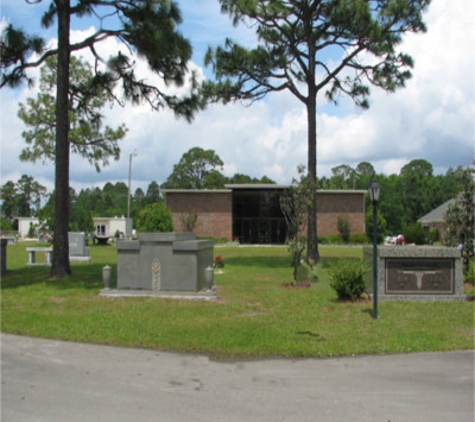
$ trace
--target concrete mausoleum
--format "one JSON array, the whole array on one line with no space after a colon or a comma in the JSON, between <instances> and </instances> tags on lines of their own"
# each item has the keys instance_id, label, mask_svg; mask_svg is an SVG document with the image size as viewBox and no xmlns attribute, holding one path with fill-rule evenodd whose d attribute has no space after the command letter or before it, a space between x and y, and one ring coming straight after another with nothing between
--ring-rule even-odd
<instances>
[{"instance_id":1,"label":"concrete mausoleum","mask_svg":"<svg viewBox=\"0 0 475 422\"><path fill-rule=\"evenodd\" d=\"M141 295L170 297L175 295L179 297L190 295L198 298L211 299L216 297L213 287L213 272L212 267L214 256L214 240L196 240L194 233L138 233L138 240L118 240L117 245L118 256L117 265L117 290L103 290L100 295L107 296L130 296Z\"/></svg>"}]
</instances>

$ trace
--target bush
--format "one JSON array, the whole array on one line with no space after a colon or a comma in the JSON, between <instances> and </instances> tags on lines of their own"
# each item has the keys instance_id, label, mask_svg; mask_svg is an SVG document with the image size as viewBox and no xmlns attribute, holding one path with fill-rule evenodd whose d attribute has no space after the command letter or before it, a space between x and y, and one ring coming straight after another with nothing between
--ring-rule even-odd
<instances>
[{"instance_id":1,"label":"bush","mask_svg":"<svg viewBox=\"0 0 475 422\"><path fill-rule=\"evenodd\" d=\"M197 224L198 217L198 213L194 211L189 210L186 214L180 215L180 222L184 231L187 232L194 232L194 230Z\"/></svg>"},{"instance_id":2,"label":"bush","mask_svg":"<svg viewBox=\"0 0 475 422\"><path fill-rule=\"evenodd\" d=\"M368 239L366 233L360 233L354 233L350 235L350 243L353 244L366 244L368 243Z\"/></svg>"},{"instance_id":3,"label":"bush","mask_svg":"<svg viewBox=\"0 0 475 422\"><path fill-rule=\"evenodd\" d=\"M363 260L349 259L339 260L329 271L330 281L330 286L336 291L337 295L340 300L354 300L360 298L365 291L366 287L366 276L368 269L364 261Z\"/></svg>"},{"instance_id":4,"label":"bush","mask_svg":"<svg viewBox=\"0 0 475 422\"><path fill-rule=\"evenodd\" d=\"M377 238L378 244L383 243L386 231L387 223L381 212L379 208L377 210ZM373 207L369 207L366 213L365 217L366 233L368 238L373 242Z\"/></svg>"},{"instance_id":5,"label":"bush","mask_svg":"<svg viewBox=\"0 0 475 422\"><path fill-rule=\"evenodd\" d=\"M344 242L348 242L350 238L351 231L350 224L348 216L344 215L340 215L337 219L337 229L342 238Z\"/></svg>"},{"instance_id":6,"label":"bush","mask_svg":"<svg viewBox=\"0 0 475 422\"><path fill-rule=\"evenodd\" d=\"M158 203L151 204L142 209L137 220L137 230L140 232L173 232L173 221L171 212L164 202L156 202Z\"/></svg>"},{"instance_id":7,"label":"bush","mask_svg":"<svg viewBox=\"0 0 475 422\"><path fill-rule=\"evenodd\" d=\"M334 234L326 236L326 244L334 245L335 244L342 244L344 243L342 238L341 235L337 234Z\"/></svg>"},{"instance_id":8,"label":"bush","mask_svg":"<svg viewBox=\"0 0 475 422\"><path fill-rule=\"evenodd\" d=\"M426 243L426 238L424 230L420 223L414 223L409 225L404 228L403 233L406 243L410 244L412 243L418 245L422 245Z\"/></svg>"},{"instance_id":9,"label":"bush","mask_svg":"<svg viewBox=\"0 0 475 422\"><path fill-rule=\"evenodd\" d=\"M429 239L434 243L438 241L440 237L439 236L439 232L437 228L436 227L432 227L429 232Z\"/></svg>"},{"instance_id":10,"label":"bush","mask_svg":"<svg viewBox=\"0 0 475 422\"><path fill-rule=\"evenodd\" d=\"M464 268L464 281L467 283L475 284L475 265L473 260L471 260L470 259L469 264L465 270Z\"/></svg>"},{"instance_id":11,"label":"bush","mask_svg":"<svg viewBox=\"0 0 475 422\"><path fill-rule=\"evenodd\" d=\"M13 230L13 226L5 217L1 217L0 220L0 229L3 231L11 231Z\"/></svg>"},{"instance_id":12,"label":"bush","mask_svg":"<svg viewBox=\"0 0 475 422\"><path fill-rule=\"evenodd\" d=\"M325 236L318 236L318 244L321 245L325 245L329 243L327 237Z\"/></svg>"}]
</instances>

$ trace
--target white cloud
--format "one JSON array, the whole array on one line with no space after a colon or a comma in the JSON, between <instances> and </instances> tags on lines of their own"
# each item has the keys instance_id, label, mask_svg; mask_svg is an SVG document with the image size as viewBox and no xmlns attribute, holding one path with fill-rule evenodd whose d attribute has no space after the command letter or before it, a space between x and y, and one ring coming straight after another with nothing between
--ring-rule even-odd
<instances>
[{"instance_id":1,"label":"white cloud","mask_svg":"<svg viewBox=\"0 0 475 422\"><path fill-rule=\"evenodd\" d=\"M370 110L358 110L344 102L340 108L325 106L320 109L318 117L318 175L329 175L332 167L342 164L356 165L362 161L370 161L380 173L398 173L401 167L412 159L423 158L432 163L437 171L444 172L450 166L469 165L473 156L475 103L474 98L473 11L472 0L433 0L426 18L428 33L408 36L400 48L415 58L414 75L405 88L391 95L373 88ZM191 124L176 118L170 111L152 112L149 105L117 107L106 110L107 124L114 127L124 122L130 130L122 143L122 158L98 174L85 160L73 156L71 162L71 185L77 189L118 181L127 182L129 154L136 148L139 155L133 159L133 189L139 186L145 190L151 181L164 182L183 153L195 146L215 150L225 163L224 174L244 173L256 178L266 175L280 183L288 183L296 174L296 166L307 163L306 116L302 105L289 93L272 94L264 101L245 107L240 104L214 105L198 114ZM29 174L50 188L54 176L52 166L19 162L17 158L23 146L22 123L16 116L18 102L33 94L25 89L21 92L2 89L1 94L0 126L2 141L2 184L9 180L17 180L23 174ZM206 44L215 45L222 42L230 25L228 18L220 15L218 1L199 2L188 0L180 2L185 20L191 20L190 25L183 28L183 33L199 45L193 68L204 75L201 60ZM103 47L106 51L115 52L119 46L111 39ZM139 61L140 70L149 78L153 78L145 63ZM249 43L252 39L243 28L238 33ZM74 37L85 33L73 32Z\"/></svg>"}]
</instances>

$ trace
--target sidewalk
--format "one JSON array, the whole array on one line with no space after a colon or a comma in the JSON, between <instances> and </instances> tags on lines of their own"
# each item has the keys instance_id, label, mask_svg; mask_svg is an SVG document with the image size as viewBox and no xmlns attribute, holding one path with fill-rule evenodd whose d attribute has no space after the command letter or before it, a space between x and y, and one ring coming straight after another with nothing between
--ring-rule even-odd
<instances>
[{"instance_id":1,"label":"sidewalk","mask_svg":"<svg viewBox=\"0 0 475 422\"><path fill-rule=\"evenodd\" d=\"M1 422L128 422L132 421L211 422L275 422L280 421L311 422L426 422L474 422L474 351L380 356L371 356L325 359L277 359L257 361L217 362L202 356L54 341L2 334Z\"/></svg>"}]
</instances>

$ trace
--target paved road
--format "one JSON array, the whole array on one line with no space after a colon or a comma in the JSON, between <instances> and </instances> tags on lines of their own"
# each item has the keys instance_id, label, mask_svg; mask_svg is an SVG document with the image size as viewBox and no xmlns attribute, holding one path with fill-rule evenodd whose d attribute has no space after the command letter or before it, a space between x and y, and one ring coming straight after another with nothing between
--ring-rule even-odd
<instances>
[{"instance_id":1,"label":"paved road","mask_svg":"<svg viewBox=\"0 0 475 422\"><path fill-rule=\"evenodd\" d=\"M2 374L1 421L6 422L106 422L154 421L189 422L276 422L280 421L303 422L310 421L327 422L426 422L474 422L474 351L326 359L279 359L221 363L201 356L63 342L8 335L2 335Z\"/></svg>"}]
</instances>

